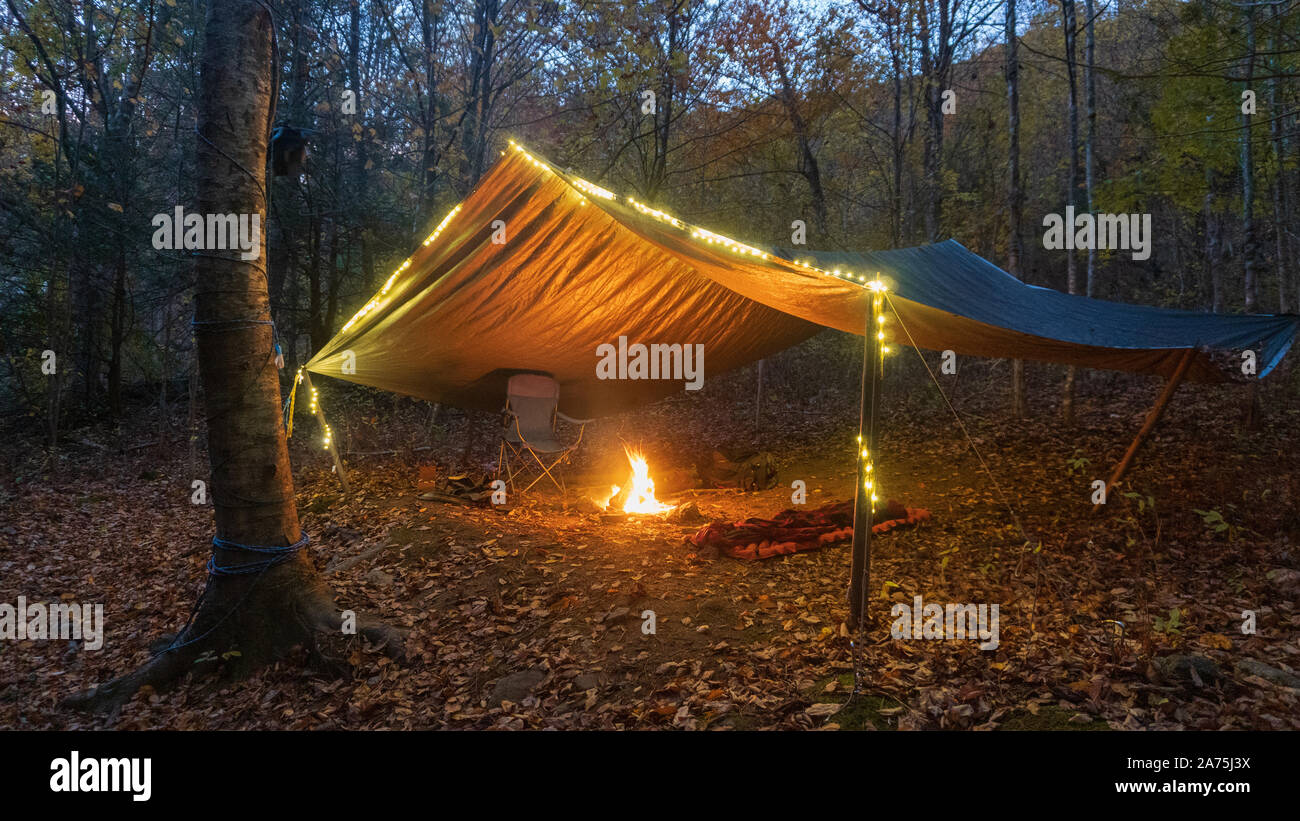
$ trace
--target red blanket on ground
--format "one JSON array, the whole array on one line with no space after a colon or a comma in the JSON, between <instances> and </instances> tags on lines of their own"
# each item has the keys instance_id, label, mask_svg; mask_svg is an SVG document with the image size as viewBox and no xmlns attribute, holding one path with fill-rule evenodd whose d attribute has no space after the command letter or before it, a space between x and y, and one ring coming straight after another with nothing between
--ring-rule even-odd
<instances>
[{"instance_id":1,"label":"red blanket on ground","mask_svg":"<svg viewBox=\"0 0 1300 821\"><path fill-rule=\"evenodd\" d=\"M786 509L771 519L750 518L740 522L714 521L690 538L690 542L700 548L711 547L726 555L743 560L754 560L818 549L829 544L851 539L853 531L853 500L828 504L811 510ZM883 508L875 513L872 534L880 534L901 526L914 524L930 517L929 510L908 508L890 499Z\"/></svg>"}]
</instances>

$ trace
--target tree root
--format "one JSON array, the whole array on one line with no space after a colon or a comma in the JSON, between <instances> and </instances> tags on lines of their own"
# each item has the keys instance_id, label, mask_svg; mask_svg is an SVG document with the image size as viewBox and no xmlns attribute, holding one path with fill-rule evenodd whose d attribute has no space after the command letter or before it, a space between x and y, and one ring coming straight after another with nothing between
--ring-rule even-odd
<instances>
[{"instance_id":1,"label":"tree root","mask_svg":"<svg viewBox=\"0 0 1300 821\"><path fill-rule=\"evenodd\" d=\"M349 658L360 637L393 658L403 658L406 632L361 613L346 621L307 556L300 554L292 560L272 567L259 577L214 577L191 624L165 650L136 670L62 701L63 708L91 712L116 712L146 685L162 692L172 687L200 662L213 661L231 678L241 678L264 666L285 657L295 647L307 649L312 666L339 676L350 671Z\"/></svg>"}]
</instances>

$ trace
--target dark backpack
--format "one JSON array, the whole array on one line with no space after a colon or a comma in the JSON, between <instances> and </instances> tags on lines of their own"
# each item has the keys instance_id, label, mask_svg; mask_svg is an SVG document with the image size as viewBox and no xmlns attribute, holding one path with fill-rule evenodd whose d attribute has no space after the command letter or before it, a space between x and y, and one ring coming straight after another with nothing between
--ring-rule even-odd
<instances>
[{"instance_id":1,"label":"dark backpack","mask_svg":"<svg viewBox=\"0 0 1300 821\"><path fill-rule=\"evenodd\" d=\"M774 488L778 482L778 471L774 454L762 451L732 452L728 453L716 449L709 460L697 466L698 472L706 484L713 487L736 487L746 492Z\"/></svg>"}]
</instances>

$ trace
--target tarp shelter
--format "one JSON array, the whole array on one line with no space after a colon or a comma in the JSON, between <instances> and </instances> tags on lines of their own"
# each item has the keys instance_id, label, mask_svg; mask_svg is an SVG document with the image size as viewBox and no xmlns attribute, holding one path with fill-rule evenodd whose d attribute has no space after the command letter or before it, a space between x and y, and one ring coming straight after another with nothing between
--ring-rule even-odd
<instances>
[{"instance_id":1,"label":"tarp shelter","mask_svg":"<svg viewBox=\"0 0 1300 821\"><path fill-rule=\"evenodd\" d=\"M877 253L827 253L750 246L725 237L561 171L513 142L509 151L329 343L306 364L306 370L460 407L500 410L511 374L532 371L548 373L561 384L559 411L578 418L609 414L683 390L684 382L667 379L599 379L597 365L600 347L624 339L646 345L703 345L705 374L715 375L778 352L828 327L855 334L880 327L886 341L979 356L1010 357L1164 375L1170 381L1106 487L1117 481L1180 380L1219 381L1228 376L1209 354L1254 350L1260 378L1274 368L1292 344L1300 318L1293 316L1225 316L1112 303L1029 286L954 242ZM868 596L872 486L879 363L884 341L867 336L850 579L850 629L861 629ZM342 479L341 463L323 418L321 424ZM1225 357L1225 367L1238 370L1241 359ZM886 293L893 320L881 313Z\"/></svg>"},{"instance_id":2,"label":"tarp shelter","mask_svg":"<svg viewBox=\"0 0 1300 821\"><path fill-rule=\"evenodd\" d=\"M565 173L513 143L465 201L453 210L364 307L304 367L312 372L461 407L500 410L508 376L519 371L547 372L561 383L560 410L574 417L608 415L682 390L683 382L667 380L603 380L596 377L597 348L622 336L635 343L703 344L705 374L715 375L771 355L828 327L862 335L870 317L871 281L884 281L898 321L885 324L886 341L977 356L1011 357L1172 376L1189 350L1184 377L1203 382L1226 378L1209 353L1254 350L1261 378L1279 362L1293 341L1299 317L1287 315L1216 315L1108 302L1026 285L954 241L900 250L866 253L833 253L754 247L727 238Z\"/></svg>"}]
</instances>

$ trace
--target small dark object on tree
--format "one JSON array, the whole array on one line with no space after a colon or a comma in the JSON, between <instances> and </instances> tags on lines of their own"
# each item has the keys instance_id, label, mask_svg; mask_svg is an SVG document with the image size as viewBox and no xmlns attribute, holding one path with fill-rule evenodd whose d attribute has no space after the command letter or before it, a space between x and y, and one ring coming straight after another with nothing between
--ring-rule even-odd
<instances>
[{"instance_id":1,"label":"small dark object on tree","mask_svg":"<svg viewBox=\"0 0 1300 821\"><path fill-rule=\"evenodd\" d=\"M317 134L313 129L300 129L289 126L281 125L274 129L271 139L271 147L273 172L276 177L285 176L296 177L301 174L308 154L307 138Z\"/></svg>"}]
</instances>

